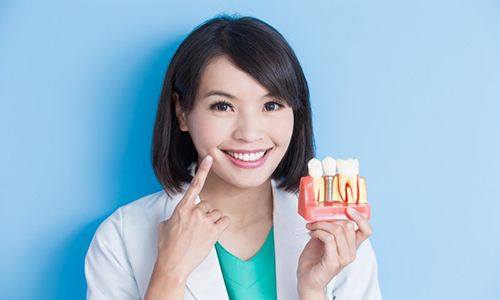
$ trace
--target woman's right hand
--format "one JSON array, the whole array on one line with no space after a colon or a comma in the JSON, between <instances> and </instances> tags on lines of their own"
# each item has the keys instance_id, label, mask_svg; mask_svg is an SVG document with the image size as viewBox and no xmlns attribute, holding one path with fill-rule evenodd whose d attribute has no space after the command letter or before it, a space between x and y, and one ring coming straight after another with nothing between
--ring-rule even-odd
<instances>
[{"instance_id":1,"label":"woman's right hand","mask_svg":"<svg viewBox=\"0 0 500 300\"><path fill-rule=\"evenodd\" d=\"M185 281L189 275L207 256L223 231L230 225L230 218L222 215L221 211L212 208L207 201L201 201L195 205L195 200L201 191L208 173L211 167L213 160L212 156L207 155L202 161L185 194L174 210L172 216L168 219L160 223L158 229L158 254L155 268L165 275Z\"/></svg>"}]
</instances>

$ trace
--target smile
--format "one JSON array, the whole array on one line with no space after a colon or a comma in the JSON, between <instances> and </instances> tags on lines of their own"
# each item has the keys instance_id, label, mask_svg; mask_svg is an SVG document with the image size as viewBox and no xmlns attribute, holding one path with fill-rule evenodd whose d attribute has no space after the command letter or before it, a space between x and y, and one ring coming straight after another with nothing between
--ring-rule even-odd
<instances>
[{"instance_id":1,"label":"smile","mask_svg":"<svg viewBox=\"0 0 500 300\"><path fill-rule=\"evenodd\" d=\"M268 154L272 148L268 149L259 151L245 152L240 152L228 151L222 150L230 160L234 164L239 167L244 168L256 168L264 164L268 156Z\"/></svg>"}]
</instances>

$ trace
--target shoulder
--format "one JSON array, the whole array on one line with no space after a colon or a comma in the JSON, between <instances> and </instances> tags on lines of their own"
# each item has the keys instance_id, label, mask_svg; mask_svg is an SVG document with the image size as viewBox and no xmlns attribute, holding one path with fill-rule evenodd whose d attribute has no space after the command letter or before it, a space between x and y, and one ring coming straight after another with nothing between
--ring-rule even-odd
<instances>
[{"instance_id":1,"label":"shoulder","mask_svg":"<svg viewBox=\"0 0 500 300\"><path fill-rule=\"evenodd\" d=\"M119 236L122 238L131 234L139 234L150 228L155 226L162 221L169 218L175 206L180 199L180 196L176 196L170 197L164 190L149 194L118 208L102 222L97 229L96 235L105 236Z\"/></svg>"},{"instance_id":2,"label":"shoulder","mask_svg":"<svg viewBox=\"0 0 500 300\"><path fill-rule=\"evenodd\" d=\"M157 225L169 212L171 205L177 198L169 196L163 191L147 195L120 207L100 223L94 235L85 257L85 274L87 282L87 299L139 299L140 287L144 286L151 268L154 263L156 230Z\"/></svg>"}]
</instances>

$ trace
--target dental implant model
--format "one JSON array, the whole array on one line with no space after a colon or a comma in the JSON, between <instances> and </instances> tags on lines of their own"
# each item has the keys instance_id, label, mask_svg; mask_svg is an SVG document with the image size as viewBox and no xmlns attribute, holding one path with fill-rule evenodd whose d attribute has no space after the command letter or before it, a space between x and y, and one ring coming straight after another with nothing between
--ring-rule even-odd
<instances>
[{"instance_id":1,"label":"dental implant model","mask_svg":"<svg viewBox=\"0 0 500 300\"><path fill-rule=\"evenodd\" d=\"M335 160L331 157L327 157L320 163L319 159L314 158L309 161L308 166L309 176L301 177L299 192L298 210L300 215L308 221L348 219L346 215L347 206L355 209L368 219L370 218L370 207L367 202L365 177L359 176L359 163L357 159Z\"/></svg>"},{"instance_id":2,"label":"dental implant model","mask_svg":"<svg viewBox=\"0 0 500 300\"><path fill-rule=\"evenodd\" d=\"M338 178L336 175L336 161L332 157L328 156L322 160L322 165L324 173L325 191L325 197L324 202L328 203L337 202L337 204L341 204L338 195L337 191L335 188L338 182Z\"/></svg>"}]
</instances>

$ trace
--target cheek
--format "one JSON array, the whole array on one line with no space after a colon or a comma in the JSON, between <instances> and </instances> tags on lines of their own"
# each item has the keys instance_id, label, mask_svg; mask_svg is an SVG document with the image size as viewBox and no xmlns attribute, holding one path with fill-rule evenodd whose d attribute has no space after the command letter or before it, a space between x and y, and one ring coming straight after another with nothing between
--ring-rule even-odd
<instances>
[{"instance_id":1,"label":"cheek","mask_svg":"<svg viewBox=\"0 0 500 300\"><path fill-rule=\"evenodd\" d=\"M194 113L189 117L188 124L189 130L194 144L197 149L198 153L204 155L208 153L210 149L218 146L223 141L227 139L229 134L227 131L231 127L217 119L203 114L198 114Z\"/></svg>"},{"instance_id":2,"label":"cheek","mask_svg":"<svg viewBox=\"0 0 500 300\"><path fill-rule=\"evenodd\" d=\"M279 144L284 146L288 146L289 142L290 142L293 131L294 121L293 111L291 110L285 113L281 114L273 120L270 126L272 129L270 133L273 139Z\"/></svg>"}]
</instances>

